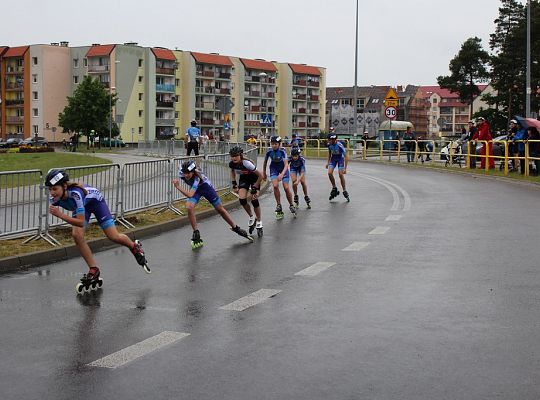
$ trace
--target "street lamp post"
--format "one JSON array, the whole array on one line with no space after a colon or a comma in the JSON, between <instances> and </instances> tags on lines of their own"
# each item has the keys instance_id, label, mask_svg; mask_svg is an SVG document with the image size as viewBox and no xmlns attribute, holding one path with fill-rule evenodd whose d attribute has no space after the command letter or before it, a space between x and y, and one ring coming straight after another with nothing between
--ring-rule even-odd
<instances>
[{"instance_id":1,"label":"street lamp post","mask_svg":"<svg viewBox=\"0 0 540 400\"><path fill-rule=\"evenodd\" d=\"M263 84L263 79L267 77L267 75L265 72L261 72L258 74L260 78L260 113L261 119L260 117L260 122L261 128L263 124L262 104ZM268 128L265 124L265 135L267 138L268 134ZM268 108L266 105L266 114L268 114ZM262 128L261 129L261 134L262 132Z\"/></svg>"},{"instance_id":2,"label":"street lamp post","mask_svg":"<svg viewBox=\"0 0 540 400\"><path fill-rule=\"evenodd\" d=\"M527 39L526 70L526 110L525 115L528 119L531 115L531 96L532 92L531 87L531 0L527 0Z\"/></svg>"},{"instance_id":3,"label":"street lamp post","mask_svg":"<svg viewBox=\"0 0 540 400\"><path fill-rule=\"evenodd\" d=\"M357 102L358 104L357 96L358 96L357 92L358 70L358 11L359 5L358 0L356 0L356 16L355 39L355 61L354 78L353 99L354 120L353 127L354 130L353 135L356 136L357 134Z\"/></svg>"},{"instance_id":4,"label":"street lamp post","mask_svg":"<svg viewBox=\"0 0 540 400\"><path fill-rule=\"evenodd\" d=\"M113 114L112 105L112 91L117 89L114 87L110 87L109 90L109 114L110 112L109 119L109 150L111 150L112 146L112 112Z\"/></svg>"}]
</instances>

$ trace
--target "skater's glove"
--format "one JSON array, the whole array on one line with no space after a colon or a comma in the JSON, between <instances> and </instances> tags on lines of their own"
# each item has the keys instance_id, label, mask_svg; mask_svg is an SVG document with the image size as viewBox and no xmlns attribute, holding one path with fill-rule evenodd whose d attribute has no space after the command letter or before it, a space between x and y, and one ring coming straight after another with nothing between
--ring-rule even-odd
<instances>
[{"instance_id":1,"label":"skater's glove","mask_svg":"<svg viewBox=\"0 0 540 400\"><path fill-rule=\"evenodd\" d=\"M232 183L232 187L235 191L238 187L237 181L233 181L230 183Z\"/></svg>"},{"instance_id":2,"label":"skater's glove","mask_svg":"<svg viewBox=\"0 0 540 400\"><path fill-rule=\"evenodd\" d=\"M257 194L257 193L260 189L256 187L252 187L251 192L251 194Z\"/></svg>"}]
</instances>

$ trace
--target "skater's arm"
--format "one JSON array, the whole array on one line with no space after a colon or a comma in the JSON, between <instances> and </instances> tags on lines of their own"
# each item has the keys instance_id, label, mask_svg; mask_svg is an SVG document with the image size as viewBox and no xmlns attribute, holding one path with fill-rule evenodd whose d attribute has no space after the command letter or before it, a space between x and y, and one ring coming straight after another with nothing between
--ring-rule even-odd
<instances>
[{"instance_id":1,"label":"skater's arm","mask_svg":"<svg viewBox=\"0 0 540 400\"><path fill-rule=\"evenodd\" d=\"M85 221L85 216L83 213L79 214L78 213L75 217L71 217L66 214L63 213L58 207L51 205L49 209L50 214L56 217L73 226L82 227L84 227Z\"/></svg>"},{"instance_id":2,"label":"skater's arm","mask_svg":"<svg viewBox=\"0 0 540 400\"><path fill-rule=\"evenodd\" d=\"M188 190L184 189L180 184L180 183L179 179L173 179L172 184L173 182L174 187L178 190L185 196L189 198L193 197L196 191L196 189L192 189Z\"/></svg>"}]
</instances>

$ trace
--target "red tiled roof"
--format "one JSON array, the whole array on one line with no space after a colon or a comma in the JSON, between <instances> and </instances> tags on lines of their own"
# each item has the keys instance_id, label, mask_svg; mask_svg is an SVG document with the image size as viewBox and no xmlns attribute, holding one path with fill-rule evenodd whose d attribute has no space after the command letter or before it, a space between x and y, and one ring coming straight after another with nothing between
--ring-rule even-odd
<instances>
[{"instance_id":1,"label":"red tiled roof","mask_svg":"<svg viewBox=\"0 0 540 400\"><path fill-rule=\"evenodd\" d=\"M113 44L109 45L98 45L92 46L89 50L86 55L86 57L109 56L115 47L115 46L116 45Z\"/></svg>"},{"instance_id":2,"label":"red tiled roof","mask_svg":"<svg viewBox=\"0 0 540 400\"><path fill-rule=\"evenodd\" d=\"M10 47L4 46L0 46L0 56L2 56L2 54Z\"/></svg>"},{"instance_id":3,"label":"red tiled roof","mask_svg":"<svg viewBox=\"0 0 540 400\"><path fill-rule=\"evenodd\" d=\"M246 69L259 70L261 70L271 72L275 72L278 70L277 69L273 63L267 61L261 60L257 60L247 59L241 58L241 61L244 65Z\"/></svg>"},{"instance_id":4,"label":"red tiled roof","mask_svg":"<svg viewBox=\"0 0 540 400\"><path fill-rule=\"evenodd\" d=\"M290 67L294 73L311 75L320 76L321 74L320 70L316 67L298 64L289 64Z\"/></svg>"},{"instance_id":5,"label":"red tiled roof","mask_svg":"<svg viewBox=\"0 0 540 400\"><path fill-rule=\"evenodd\" d=\"M218 65L229 66L233 66L233 64L229 57L220 55L200 53L194 52L190 52L194 58L198 63Z\"/></svg>"},{"instance_id":6,"label":"red tiled roof","mask_svg":"<svg viewBox=\"0 0 540 400\"><path fill-rule=\"evenodd\" d=\"M19 47L15 47L9 48L3 56L4 57L20 57L24 55L29 48L29 46L21 46Z\"/></svg>"},{"instance_id":7,"label":"red tiled roof","mask_svg":"<svg viewBox=\"0 0 540 400\"><path fill-rule=\"evenodd\" d=\"M174 54L171 50L167 49L159 48L153 48L151 49L156 58L156 59L167 60L176 61L176 58Z\"/></svg>"},{"instance_id":8,"label":"red tiled roof","mask_svg":"<svg viewBox=\"0 0 540 400\"><path fill-rule=\"evenodd\" d=\"M434 93L438 94L442 98L459 99L459 94L450 92L448 89L444 89L439 86L421 86L418 90L422 92L422 97L426 98L431 96ZM488 85L478 85L480 92L482 92Z\"/></svg>"}]
</instances>

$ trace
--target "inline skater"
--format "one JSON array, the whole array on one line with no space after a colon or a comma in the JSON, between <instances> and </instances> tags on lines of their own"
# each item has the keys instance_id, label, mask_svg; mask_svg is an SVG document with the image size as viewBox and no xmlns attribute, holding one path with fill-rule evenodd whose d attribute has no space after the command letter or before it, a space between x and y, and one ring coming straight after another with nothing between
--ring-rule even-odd
<instances>
[{"instance_id":1,"label":"inline skater","mask_svg":"<svg viewBox=\"0 0 540 400\"><path fill-rule=\"evenodd\" d=\"M248 228L251 235L256 228L259 237L263 236L263 229L260 205L258 199L258 195L263 177L261 172L257 170L253 162L243 156L243 150L240 146L235 146L230 149L229 153L231 158L229 165L230 169L233 189L238 195L240 203L249 216ZM253 213L247 199L249 189L251 193L251 203L253 207ZM239 172L239 180L237 183L236 176Z\"/></svg>"},{"instance_id":2,"label":"inline skater","mask_svg":"<svg viewBox=\"0 0 540 400\"><path fill-rule=\"evenodd\" d=\"M194 161L186 161L182 163L178 173L180 178L175 178L172 182L175 188L187 197L186 206L188 214L188 218L193 230L193 235L191 241L192 248L194 250L203 246L203 241L200 235L194 209L201 197L205 197L214 208L229 225L232 231L252 242L253 238L244 230L234 223L230 215L223 206L220 198L209 179L198 170ZM180 184L180 179L190 187L188 189L183 188Z\"/></svg>"},{"instance_id":3,"label":"inline skater","mask_svg":"<svg viewBox=\"0 0 540 400\"><path fill-rule=\"evenodd\" d=\"M304 195L304 199L306 203L308 209L311 209L310 200L307 190L307 186L305 176L306 169L305 166L306 163L304 157L301 156L301 152L298 147L294 147L291 151L291 155L289 159L290 170L290 174L292 182L294 195L294 202L297 209L299 207L298 184L301 184Z\"/></svg>"},{"instance_id":4,"label":"inline skater","mask_svg":"<svg viewBox=\"0 0 540 400\"><path fill-rule=\"evenodd\" d=\"M45 183L49 190L50 200L49 213L72 226L72 236L79 251L88 266L89 270L81 279L76 288L78 293L101 287L104 281L100 278L100 270L84 237L85 230L93 213L106 236L112 241L130 249L139 264L147 273L151 273L141 242L137 240L133 241L127 236L118 232L114 224L114 220L107 204L101 192L96 188L69 181L69 175L62 169L51 169L46 176ZM72 212L71 217L61 211L59 207Z\"/></svg>"},{"instance_id":5,"label":"inline skater","mask_svg":"<svg viewBox=\"0 0 540 400\"><path fill-rule=\"evenodd\" d=\"M267 179L266 170L269 158L271 160L269 169L270 171L270 178L272 182L274 194L277 203L275 211L276 217L278 219L282 219L284 215L281 204L281 197L279 185L281 180L285 194L290 206L289 208L294 217L296 218L296 209L293 203L292 195L288 184L290 179L289 172L287 153L281 146L282 137L276 136L272 136L270 141L272 147L268 149L265 156L263 168L263 180Z\"/></svg>"},{"instance_id":6,"label":"inline skater","mask_svg":"<svg viewBox=\"0 0 540 400\"><path fill-rule=\"evenodd\" d=\"M345 176L347 169L349 158L346 150L342 143L337 141L337 136L335 133L331 133L328 138L329 142L328 147L329 152L326 167L328 170L328 176L332 185L332 189L330 195L329 200L331 200L338 196L339 194L333 174L335 168L338 167L338 173L344 197L346 198L347 202L350 202L350 198L346 188Z\"/></svg>"}]
</instances>

